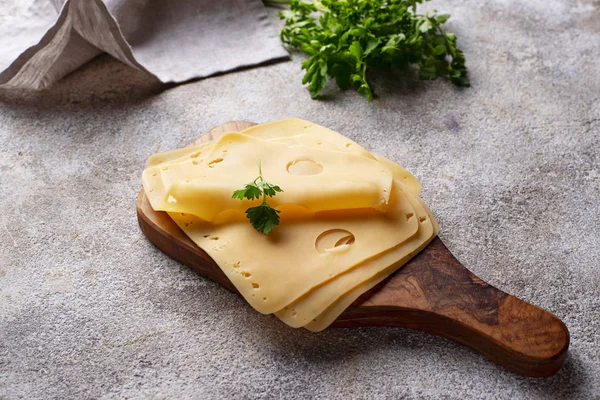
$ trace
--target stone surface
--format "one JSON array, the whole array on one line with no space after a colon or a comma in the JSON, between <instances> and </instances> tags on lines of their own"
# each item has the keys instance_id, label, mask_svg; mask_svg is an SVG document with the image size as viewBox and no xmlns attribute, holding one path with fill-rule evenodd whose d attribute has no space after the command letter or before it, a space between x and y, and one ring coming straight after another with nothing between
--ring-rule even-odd
<instances>
[{"instance_id":1,"label":"stone surface","mask_svg":"<svg viewBox=\"0 0 600 400\"><path fill-rule=\"evenodd\" d=\"M0 399L175 398L428 398L583 399L600 397L600 229L597 222L600 214L600 4L596 1L434 1L434 7L453 16L448 25L465 51L473 87L459 91L446 81L422 82L399 75L373 78L379 98L369 105L354 92L340 93L329 85L324 100L313 101L301 84L300 55L290 61L168 88L103 55L45 92L0 91ZM263 122L290 116L303 117L344 133L371 150L406 165L424 183L424 198L441 222L441 238L464 265L491 284L557 314L571 330L570 356L563 369L549 379L532 379L511 374L472 351L444 339L409 330L381 328L327 331L317 334L288 328L273 317L257 314L239 298L163 255L144 238L137 225L134 205L145 160L151 153L182 147L213 126L232 120Z\"/></svg>"}]
</instances>

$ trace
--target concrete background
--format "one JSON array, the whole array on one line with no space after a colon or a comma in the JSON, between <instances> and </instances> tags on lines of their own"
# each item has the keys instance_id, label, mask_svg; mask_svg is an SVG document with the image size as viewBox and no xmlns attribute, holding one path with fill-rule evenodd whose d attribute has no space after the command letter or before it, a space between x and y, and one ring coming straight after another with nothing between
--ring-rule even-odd
<instances>
[{"instance_id":1,"label":"concrete background","mask_svg":"<svg viewBox=\"0 0 600 400\"><path fill-rule=\"evenodd\" d=\"M354 92L340 93L328 85L325 100L313 101L301 84L300 55L290 61L168 88L103 55L45 92L3 91L0 100L0 399L175 398L381 398L501 398L505 399L600 398L600 225L600 3L596 1L434 1L435 8L453 15L447 27L457 34L471 73L472 87L460 91L444 80L422 83L400 75L375 77L373 82L380 97L369 105ZM424 183L424 198L441 222L441 238L462 263L487 282L557 314L571 330L571 349L565 367L550 379L532 379L511 374L476 353L444 339L408 330L381 328L327 331L317 334L288 328L273 317L258 315L239 298L163 255L144 238L137 225L134 205L145 160L152 153L181 147L212 127L230 120L268 121L290 116L303 117L344 133L367 148L404 164Z\"/></svg>"}]
</instances>

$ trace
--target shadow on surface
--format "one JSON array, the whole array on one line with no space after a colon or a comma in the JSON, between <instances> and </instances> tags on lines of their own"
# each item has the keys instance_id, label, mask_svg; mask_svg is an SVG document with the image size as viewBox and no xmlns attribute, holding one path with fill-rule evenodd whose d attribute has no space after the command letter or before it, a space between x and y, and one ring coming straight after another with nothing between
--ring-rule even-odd
<instances>
[{"instance_id":1,"label":"shadow on surface","mask_svg":"<svg viewBox=\"0 0 600 400\"><path fill-rule=\"evenodd\" d=\"M587 374L584 365L576 353L569 351L566 361L561 369L557 373L550 377L542 378L524 378L522 384L530 389L538 391L548 398L555 396L563 396L568 395L572 398L583 398L584 384L586 382Z\"/></svg>"},{"instance_id":2,"label":"shadow on surface","mask_svg":"<svg viewBox=\"0 0 600 400\"><path fill-rule=\"evenodd\" d=\"M179 83L162 83L151 75L124 64L106 54L102 54L47 88L39 91L23 89L0 89L0 104L25 108L53 109L75 105L81 107L102 105L108 107L126 104L134 104L169 89L182 85L231 73L242 72L253 68L271 65L289 60L288 56L253 65L243 66L232 70L216 73L207 77L193 79Z\"/></svg>"}]
</instances>

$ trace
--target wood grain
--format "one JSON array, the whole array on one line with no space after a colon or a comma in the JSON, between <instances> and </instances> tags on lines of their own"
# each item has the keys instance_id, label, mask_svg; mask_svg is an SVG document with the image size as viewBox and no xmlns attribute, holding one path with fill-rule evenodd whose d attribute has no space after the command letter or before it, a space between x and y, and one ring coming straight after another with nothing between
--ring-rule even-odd
<instances>
[{"instance_id":1,"label":"wood grain","mask_svg":"<svg viewBox=\"0 0 600 400\"><path fill-rule=\"evenodd\" d=\"M562 321L551 313L492 287L467 270L450 252L439 238L435 238L426 248L402 268L379 285L359 298L332 324L331 328L343 328L373 326L388 326L420 330L447 338L467 346L509 370L527 376L550 376L560 369L566 357L570 339L568 330ZM191 267L202 275L219 283L233 292L237 292L234 286L209 256L192 242L164 212L155 212L151 207L142 188L137 199L137 214L140 227L149 240L161 250L173 258ZM217 127L197 140L196 144L216 139L225 132L242 130L255 124L247 122L232 122Z\"/></svg>"}]
</instances>

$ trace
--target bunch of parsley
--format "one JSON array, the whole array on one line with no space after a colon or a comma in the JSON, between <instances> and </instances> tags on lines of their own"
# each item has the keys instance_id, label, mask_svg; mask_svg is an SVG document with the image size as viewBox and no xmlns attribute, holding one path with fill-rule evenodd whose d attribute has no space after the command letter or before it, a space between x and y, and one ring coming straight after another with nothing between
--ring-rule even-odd
<instances>
[{"instance_id":1,"label":"bunch of parsley","mask_svg":"<svg viewBox=\"0 0 600 400\"><path fill-rule=\"evenodd\" d=\"M307 85L312 98L318 97L326 83L328 75L343 90L354 88L370 102L373 98L373 88L367 77L367 70L397 68L405 71L411 66L418 67L420 79L433 80L439 76L448 77L456 86L469 86L463 52L456 47L456 38L454 34L443 31L440 26L449 19L450 15L436 15L435 10L423 15L416 14L416 5L425 0L290 0L290 9L280 12L279 16L286 21L280 36L283 42L306 53L310 57L301 65L306 72L302 82Z\"/></svg>"}]
</instances>

